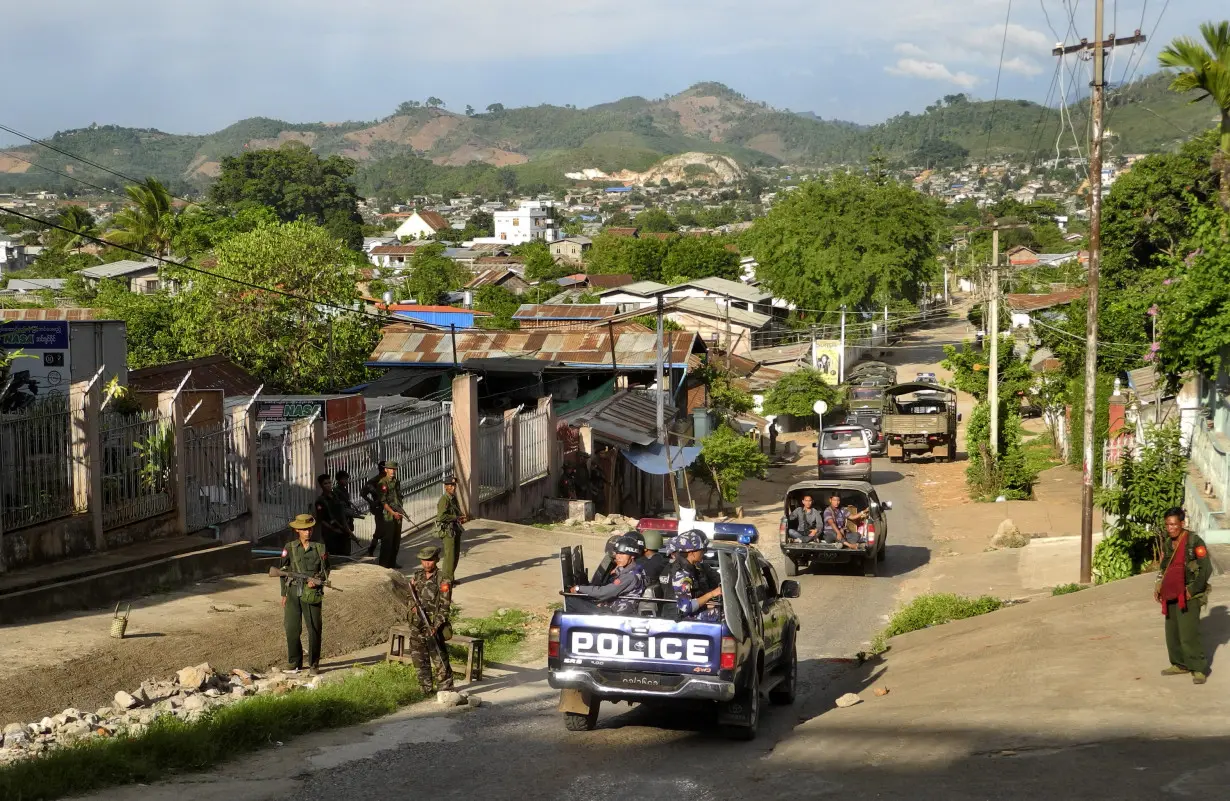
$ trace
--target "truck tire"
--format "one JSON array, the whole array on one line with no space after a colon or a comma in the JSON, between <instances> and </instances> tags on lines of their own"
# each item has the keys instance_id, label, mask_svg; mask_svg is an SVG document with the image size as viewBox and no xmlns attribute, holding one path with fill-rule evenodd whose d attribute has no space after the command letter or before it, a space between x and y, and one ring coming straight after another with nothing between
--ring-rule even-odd
<instances>
[{"instance_id":1,"label":"truck tire","mask_svg":"<svg viewBox=\"0 0 1230 801\"><path fill-rule=\"evenodd\" d=\"M565 712L564 717L565 728L569 731L578 732L592 731L596 727L601 703L600 699L593 699L590 703L589 711L585 714Z\"/></svg>"},{"instance_id":2,"label":"truck tire","mask_svg":"<svg viewBox=\"0 0 1230 801\"><path fill-rule=\"evenodd\" d=\"M878 550L874 550L871 554L863 558L863 572L865 577L876 577L878 573L879 554Z\"/></svg>"},{"instance_id":3,"label":"truck tire","mask_svg":"<svg viewBox=\"0 0 1230 801\"><path fill-rule=\"evenodd\" d=\"M760 674L758 669L749 687L737 694L734 701L729 703L746 705L748 709L747 721L739 724L723 724L721 728L724 735L729 739L744 741L750 741L756 738L758 727L761 703L760 690Z\"/></svg>"},{"instance_id":4,"label":"truck tire","mask_svg":"<svg viewBox=\"0 0 1230 801\"><path fill-rule=\"evenodd\" d=\"M796 577L799 572L799 564L792 558L787 556L784 561L783 570L786 577Z\"/></svg>"},{"instance_id":5,"label":"truck tire","mask_svg":"<svg viewBox=\"0 0 1230 801\"><path fill-rule=\"evenodd\" d=\"M769 700L775 705L789 705L794 703L797 692L797 650L794 643L794 636L791 632L790 639L789 653L784 669L785 673L782 681L769 692Z\"/></svg>"}]
</instances>

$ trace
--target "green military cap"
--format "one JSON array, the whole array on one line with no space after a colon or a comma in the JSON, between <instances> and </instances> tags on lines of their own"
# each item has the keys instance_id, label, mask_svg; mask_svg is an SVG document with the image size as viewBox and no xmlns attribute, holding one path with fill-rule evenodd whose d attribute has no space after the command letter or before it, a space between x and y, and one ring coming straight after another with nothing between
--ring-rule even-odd
<instances>
[{"instance_id":1,"label":"green military cap","mask_svg":"<svg viewBox=\"0 0 1230 801\"><path fill-rule=\"evenodd\" d=\"M394 469L394 470L398 469L398 463L395 461L387 461L383 463L384 468L389 469Z\"/></svg>"},{"instance_id":2,"label":"green military cap","mask_svg":"<svg viewBox=\"0 0 1230 801\"><path fill-rule=\"evenodd\" d=\"M312 515L304 514L300 514L293 520L288 523L288 527L295 530L299 530L312 529L316 524L316 520Z\"/></svg>"},{"instance_id":3,"label":"green military cap","mask_svg":"<svg viewBox=\"0 0 1230 801\"><path fill-rule=\"evenodd\" d=\"M438 560L440 555L440 548L437 546L425 546L417 553L417 558L421 560Z\"/></svg>"}]
</instances>

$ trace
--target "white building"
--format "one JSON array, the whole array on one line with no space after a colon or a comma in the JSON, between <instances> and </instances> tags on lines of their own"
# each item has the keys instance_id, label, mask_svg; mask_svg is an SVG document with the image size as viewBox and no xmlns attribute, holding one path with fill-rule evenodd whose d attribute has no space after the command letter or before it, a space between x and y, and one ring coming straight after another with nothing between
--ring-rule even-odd
<instances>
[{"instance_id":1,"label":"white building","mask_svg":"<svg viewBox=\"0 0 1230 801\"><path fill-rule=\"evenodd\" d=\"M439 213L432 211L416 211L396 229L395 236L401 239L428 239L436 232L450 228L448 221Z\"/></svg>"},{"instance_id":2,"label":"white building","mask_svg":"<svg viewBox=\"0 0 1230 801\"><path fill-rule=\"evenodd\" d=\"M474 240L478 243L494 243L510 245L518 245L534 240L541 240L549 243L558 240L560 236L559 222L552 204L548 201L521 201L516 210L498 210L493 213L494 225L494 237Z\"/></svg>"}]
</instances>

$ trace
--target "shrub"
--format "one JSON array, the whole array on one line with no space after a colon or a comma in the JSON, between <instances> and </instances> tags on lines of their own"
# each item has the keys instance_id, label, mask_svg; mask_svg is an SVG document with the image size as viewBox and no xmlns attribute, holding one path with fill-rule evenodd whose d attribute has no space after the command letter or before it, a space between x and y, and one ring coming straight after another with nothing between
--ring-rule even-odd
<instances>
[{"instance_id":1,"label":"shrub","mask_svg":"<svg viewBox=\"0 0 1230 801\"><path fill-rule=\"evenodd\" d=\"M888 639L894 636L943 624L951 621L973 617L995 611L1003 607L1003 601L990 596L971 598L948 593L920 595L893 615L887 627L872 640L872 653L879 653L886 649Z\"/></svg>"},{"instance_id":2,"label":"shrub","mask_svg":"<svg viewBox=\"0 0 1230 801\"><path fill-rule=\"evenodd\" d=\"M1088 588L1084 585L1073 583L1068 583L1070 584L1058 585L1052 589L1052 596L1059 596L1078 592Z\"/></svg>"}]
</instances>

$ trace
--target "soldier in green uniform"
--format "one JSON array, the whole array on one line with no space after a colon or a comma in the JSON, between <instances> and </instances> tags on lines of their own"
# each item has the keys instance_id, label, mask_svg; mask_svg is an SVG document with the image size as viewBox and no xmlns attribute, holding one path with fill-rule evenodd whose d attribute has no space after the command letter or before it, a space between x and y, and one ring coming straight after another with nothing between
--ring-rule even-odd
<instances>
[{"instance_id":1,"label":"soldier in green uniform","mask_svg":"<svg viewBox=\"0 0 1230 801\"><path fill-rule=\"evenodd\" d=\"M317 483L321 493L315 501L314 516L327 552L336 556L348 556L350 551L349 533L346 527L348 518L340 500L335 493L331 477L328 473L322 473L317 478Z\"/></svg>"},{"instance_id":2,"label":"soldier in green uniform","mask_svg":"<svg viewBox=\"0 0 1230 801\"><path fill-rule=\"evenodd\" d=\"M441 569L444 575L450 582L454 582L455 572L460 553L461 537L463 530L462 525L469 519L462 513L456 493L457 489L456 479L450 475L444 482L444 493L438 502L436 521L437 534L442 540L444 554Z\"/></svg>"},{"instance_id":3,"label":"soldier in green uniform","mask_svg":"<svg viewBox=\"0 0 1230 801\"><path fill-rule=\"evenodd\" d=\"M412 595L408 618L410 632L408 645L424 694L431 694L433 676L437 690L453 690L453 675L447 657L445 634L451 603L451 587L449 581L437 567L441 549L435 546L426 546L417 553L422 566L409 577L421 607L422 617L415 608Z\"/></svg>"},{"instance_id":4,"label":"soldier in green uniform","mask_svg":"<svg viewBox=\"0 0 1230 801\"><path fill-rule=\"evenodd\" d=\"M1167 537L1163 538L1161 565L1154 593L1165 617L1165 631L1170 667L1162 671L1162 675L1178 675L1190 673L1194 684L1206 684L1208 664L1199 629L1200 608L1207 600L1209 579L1213 571L1207 547L1199 535L1186 529L1184 511L1176 506L1166 512L1165 521Z\"/></svg>"},{"instance_id":5,"label":"soldier in green uniform","mask_svg":"<svg viewBox=\"0 0 1230 801\"><path fill-rule=\"evenodd\" d=\"M383 568L400 569L396 561L401 539L401 526L405 513L401 505L399 484L396 476L398 465L396 461L385 461L381 478L376 482L375 491L376 499L380 506L380 512L377 516L377 535L380 541L380 550L378 562Z\"/></svg>"},{"instance_id":6,"label":"soldier in green uniform","mask_svg":"<svg viewBox=\"0 0 1230 801\"><path fill-rule=\"evenodd\" d=\"M327 552L323 544L310 540L316 522L311 515L301 514L287 525L298 534L298 539L288 544L282 551L281 570L302 574L312 577L305 579L284 577L280 580L288 658L288 672L297 673L303 667L303 654L300 636L302 626L306 626L308 638L308 660L311 675L317 675L321 651L323 594L329 571Z\"/></svg>"}]
</instances>

